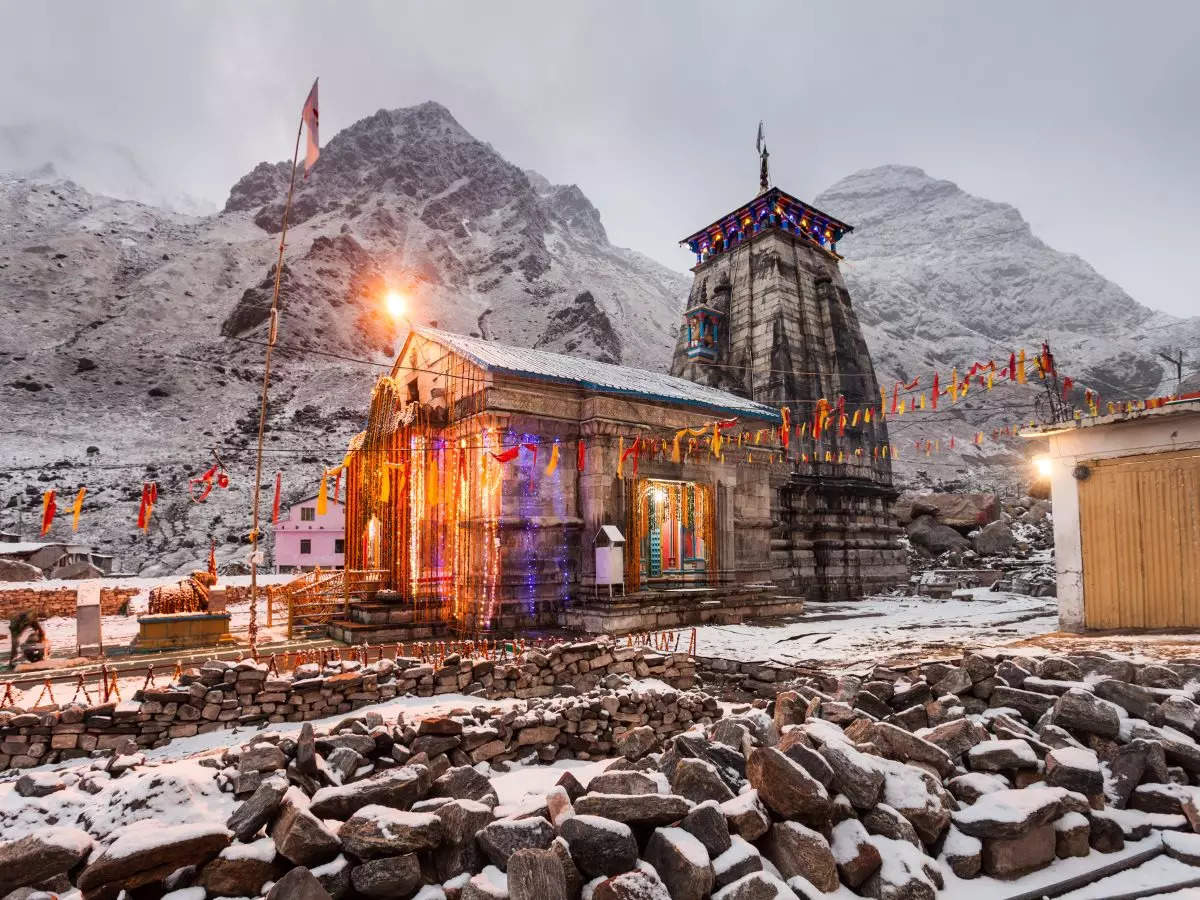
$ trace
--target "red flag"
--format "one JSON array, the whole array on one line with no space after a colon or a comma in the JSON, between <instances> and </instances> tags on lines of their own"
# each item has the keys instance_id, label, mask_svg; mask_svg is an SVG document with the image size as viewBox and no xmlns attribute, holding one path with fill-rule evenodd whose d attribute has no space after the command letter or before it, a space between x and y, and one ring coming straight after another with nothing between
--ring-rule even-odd
<instances>
[{"instance_id":1,"label":"red flag","mask_svg":"<svg viewBox=\"0 0 1200 900\"><path fill-rule=\"evenodd\" d=\"M495 458L497 462L504 463L512 461L519 455L520 449L520 445L516 445L498 454L494 452L490 454Z\"/></svg>"},{"instance_id":2,"label":"red flag","mask_svg":"<svg viewBox=\"0 0 1200 900\"><path fill-rule=\"evenodd\" d=\"M318 78L314 83L306 100L302 112L303 123L306 127L306 153L304 165L306 177L319 157L319 123L318 100Z\"/></svg>"},{"instance_id":3,"label":"red flag","mask_svg":"<svg viewBox=\"0 0 1200 900\"><path fill-rule=\"evenodd\" d=\"M585 468L586 448L584 440L581 437L578 442L577 451L577 471L583 472Z\"/></svg>"},{"instance_id":4,"label":"red flag","mask_svg":"<svg viewBox=\"0 0 1200 900\"><path fill-rule=\"evenodd\" d=\"M936 410L938 406L939 386L939 375L935 372L933 376L931 395L932 409Z\"/></svg>"},{"instance_id":5,"label":"red flag","mask_svg":"<svg viewBox=\"0 0 1200 900\"><path fill-rule=\"evenodd\" d=\"M55 502L56 490L49 490L44 492L43 503L43 518L41 528L41 535L46 535L50 529L57 511Z\"/></svg>"},{"instance_id":6,"label":"red flag","mask_svg":"<svg viewBox=\"0 0 1200 900\"><path fill-rule=\"evenodd\" d=\"M272 513L272 523L277 524L279 519L281 499L281 472L277 472L275 484Z\"/></svg>"}]
</instances>

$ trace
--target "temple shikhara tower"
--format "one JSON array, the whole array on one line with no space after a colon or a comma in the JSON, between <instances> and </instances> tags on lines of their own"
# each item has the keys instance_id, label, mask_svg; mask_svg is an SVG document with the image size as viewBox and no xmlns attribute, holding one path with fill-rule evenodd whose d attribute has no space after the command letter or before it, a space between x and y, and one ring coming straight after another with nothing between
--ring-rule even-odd
<instances>
[{"instance_id":1,"label":"temple shikhara tower","mask_svg":"<svg viewBox=\"0 0 1200 900\"><path fill-rule=\"evenodd\" d=\"M772 477L772 580L812 598L852 597L906 581L907 571L889 508L896 496L891 473L886 422L880 416L845 427L840 412L879 405L880 393L871 358L839 268L838 242L853 227L770 185L760 132L761 173L759 195L683 240L696 257L694 277L671 367L672 374L780 409L786 408L797 433L807 421L800 447L810 461Z\"/></svg>"}]
</instances>

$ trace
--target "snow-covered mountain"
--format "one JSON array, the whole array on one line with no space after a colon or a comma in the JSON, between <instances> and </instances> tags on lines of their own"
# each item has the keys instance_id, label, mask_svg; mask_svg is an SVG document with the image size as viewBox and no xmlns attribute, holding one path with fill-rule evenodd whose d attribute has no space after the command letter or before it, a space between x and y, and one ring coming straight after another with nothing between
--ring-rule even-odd
<instances>
[{"instance_id":1,"label":"snow-covered mountain","mask_svg":"<svg viewBox=\"0 0 1200 900\"><path fill-rule=\"evenodd\" d=\"M944 379L954 365L961 371L976 361L1006 364L1009 350L1035 349L1048 340L1061 372L1101 393L1102 403L1173 391L1175 374L1154 353L1168 347L1200 349L1200 316L1182 320L1143 306L1077 256L1055 250L1037 238L1015 207L970 195L951 182L937 179L912 166L885 166L851 174L812 200L816 206L856 227L837 248L846 257L841 265L882 385L939 371ZM1026 440L990 441L991 429L1031 420L1038 386L1021 387L1004 384L987 393L974 389L963 402L892 421L892 439L902 449L896 472L903 479L994 483L1008 479L1032 445ZM943 453L926 457L914 448L914 439L942 440ZM981 448L969 445L969 437L980 428L990 436ZM945 452L950 435L956 436L956 453Z\"/></svg>"},{"instance_id":2,"label":"snow-covered mountain","mask_svg":"<svg viewBox=\"0 0 1200 900\"><path fill-rule=\"evenodd\" d=\"M0 525L31 535L40 517L42 490L55 487L63 511L80 484L89 488L79 536L116 553L127 570L156 557L161 571L201 561L211 537L230 558L247 530L263 349L287 164L261 163L234 186L223 211L201 219L95 194L50 174L0 177L0 404L7 420L0 438ZM310 177L297 183L282 284L280 343L273 362L267 472L281 470L291 499L314 491L321 468L340 459L349 437L362 426L371 385L393 360L404 330L384 313L383 295L394 288L409 296L412 320L501 340L611 361L666 366L688 277L609 243L598 213L577 186L556 186L509 163L466 131L437 103L375 113L332 138ZM208 469L215 449L231 472L231 486L198 505L186 499L187 479ZM143 480L158 480L161 499L148 536L133 529ZM61 517L54 533L65 535L70 519Z\"/></svg>"},{"instance_id":3,"label":"snow-covered mountain","mask_svg":"<svg viewBox=\"0 0 1200 900\"><path fill-rule=\"evenodd\" d=\"M130 148L116 143L97 139L80 129L61 124L27 122L0 126L0 172L46 179L58 177L72 180L94 193L148 204L191 215L204 215L216 212L217 205L191 194L163 189L160 180Z\"/></svg>"}]
</instances>

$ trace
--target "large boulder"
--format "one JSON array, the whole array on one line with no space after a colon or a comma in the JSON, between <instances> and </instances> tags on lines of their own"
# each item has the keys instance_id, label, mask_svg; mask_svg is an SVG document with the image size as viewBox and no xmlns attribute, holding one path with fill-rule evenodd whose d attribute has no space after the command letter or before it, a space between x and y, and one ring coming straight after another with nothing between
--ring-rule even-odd
<instances>
[{"instance_id":1,"label":"large boulder","mask_svg":"<svg viewBox=\"0 0 1200 900\"><path fill-rule=\"evenodd\" d=\"M906 529L910 542L933 557L952 550L965 550L971 546L970 541L952 528L938 522L930 516L922 515L910 522Z\"/></svg>"},{"instance_id":2,"label":"large boulder","mask_svg":"<svg viewBox=\"0 0 1200 900\"><path fill-rule=\"evenodd\" d=\"M568 900L568 883L562 862L553 849L542 850L527 848L515 852L509 859L507 876L510 900Z\"/></svg>"},{"instance_id":3,"label":"large boulder","mask_svg":"<svg viewBox=\"0 0 1200 900\"><path fill-rule=\"evenodd\" d=\"M416 853L368 860L357 866L351 872L352 885L357 893L370 898L388 898L405 897L411 895L422 883L421 869Z\"/></svg>"},{"instance_id":4,"label":"large boulder","mask_svg":"<svg viewBox=\"0 0 1200 900\"><path fill-rule=\"evenodd\" d=\"M1080 688L1071 688L1059 697L1053 708L1053 723L1072 732L1080 731L1106 738L1116 738L1120 731L1120 715L1117 706Z\"/></svg>"},{"instance_id":5,"label":"large boulder","mask_svg":"<svg viewBox=\"0 0 1200 900\"><path fill-rule=\"evenodd\" d=\"M858 819L847 819L835 825L832 831L832 841L830 847L841 878L850 888L856 889L879 869L882 863L882 859L877 848L869 841L869 835L864 826Z\"/></svg>"},{"instance_id":6,"label":"large boulder","mask_svg":"<svg viewBox=\"0 0 1200 900\"><path fill-rule=\"evenodd\" d=\"M1009 525L1002 522L996 521L988 524L972 536L971 543L974 550L981 556L1002 556L1011 552L1016 542L1013 532Z\"/></svg>"},{"instance_id":7,"label":"large boulder","mask_svg":"<svg viewBox=\"0 0 1200 900\"><path fill-rule=\"evenodd\" d=\"M541 849L548 849L556 835L553 827L548 820L540 816L523 819L505 819L494 821L481 830L477 837L480 846L494 864L502 870L506 868L508 860L517 850L526 848Z\"/></svg>"},{"instance_id":8,"label":"large boulder","mask_svg":"<svg viewBox=\"0 0 1200 900\"><path fill-rule=\"evenodd\" d=\"M282 778L268 778L262 782L251 796L237 807L226 822L226 827L233 831L238 839L245 842L251 841L261 828L275 816L288 789L288 783Z\"/></svg>"},{"instance_id":9,"label":"large boulder","mask_svg":"<svg viewBox=\"0 0 1200 900\"><path fill-rule=\"evenodd\" d=\"M200 871L199 883L208 891L210 896L258 896L265 882L277 880L282 868L276 861L277 851L271 838L265 837L250 843L233 842L224 849Z\"/></svg>"},{"instance_id":10,"label":"large boulder","mask_svg":"<svg viewBox=\"0 0 1200 900\"><path fill-rule=\"evenodd\" d=\"M649 794L641 795L594 794L590 793L579 798L574 806L578 814L594 815L626 823L632 826L659 826L678 821L690 811L694 804L684 798L673 795Z\"/></svg>"},{"instance_id":11,"label":"large boulder","mask_svg":"<svg viewBox=\"0 0 1200 900\"><path fill-rule=\"evenodd\" d=\"M319 818L345 820L365 806L378 805L401 809L406 809L429 792L431 785L430 772L425 766L408 766L385 771L377 775L347 785L322 788L312 796L311 811Z\"/></svg>"},{"instance_id":12,"label":"large boulder","mask_svg":"<svg viewBox=\"0 0 1200 900\"><path fill-rule=\"evenodd\" d=\"M93 839L81 830L71 827L47 827L19 839L0 843L0 896L4 896L17 888L41 883L57 875L71 872L86 858L93 845Z\"/></svg>"},{"instance_id":13,"label":"large boulder","mask_svg":"<svg viewBox=\"0 0 1200 900\"><path fill-rule=\"evenodd\" d=\"M993 493L967 493L935 492L912 494L906 492L897 501L894 508L900 523L909 522L923 516L931 517L944 525L965 530L979 528L999 518L998 497Z\"/></svg>"},{"instance_id":14,"label":"large boulder","mask_svg":"<svg viewBox=\"0 0 1200 900\"><path fill-rule=\"evenodd\" d=\"M749 842L755 841L768 831L770 824L770 818L767 810L759 798L758 791L751 788L733 799L720 804L721 813L725 816L731 834L739 836Z\"/></svg>"},{"instance_id":15,"label":"large boulder","mask_svg":"<svg viewBox=\"0 0 1200 900\"><path fill-rule=\"evenodd\" d=\"M436 848L442 841L444 830L443 820L434 814L409 812L371 804L358 810L341 826L338 835L345 849L362 860L388 856L398 856Z\"/></svg>"},{"instance_id":16,"label":"large boulder","mask_svg":"<svg viewBox=\"0 0 1200 900\"><path fill-rule=\"evenodd\" d=\"M121 828L115 838L98 856L94 856L79 876L77 886L85 896L106 896L110 887L128 891L158 883L177 869L189 866L202 867L229 844L231 834L218 822L165 826L150 820L143 820Z\"/></svg>"},{"instance_id":17,"label":"large boulder","mask_svg":"<svg viewBox=\"0 0 1200 900\"><path fill-rule=\"evenodd\" d=\"M646 845L645 858L654 868L659 877L668 889L672 900L702 900L710 894L714 883L714 873L708 853L701 842L682 828L667 827L655 829Z\"/></svg>"},{"instance_id":18,"label":"large boulder","mask_svg":"<svg viewBox=\"0 0 1200 900\"><path fill-rule=\"evenodd\" d=\"M782 822L773 824L763 843L763 853L787 879L797 876L803 877L819 889L827 892L837 890L839 885L837 865L829 844L822 835L796 822Z\"/></svg>"},{"instance_id":19,"label":"large boulder","mask_svg":"<svg viewBox=\"0 0 1200 900\"><path fill-rule=\"evenodd\" d=\"M340 853L342 845L320 817L313 813L304 794L297 787L291 787L284 797L279 814L271 827L271 836L279 853L295 865L310 867L327 863Z\"/></svg>"},{"instance_id":20,"label":"large boulder","mask_svg":"<svg viewBox=\"0 0 1200 900\"><path fill-rule=\"evenodd\" d=\"M1061 788L1031 786L1023 789L1007 789L984 794L973 804L953 814L953 823L962 833L981 838L1010 839L1022 837L1033 829L1057 819L1062 814L1064 799L1067 793ZM1050 839L1051 851L1055 842Z\"/></svg>"},{"instance_id":21,"label":"large boulder","mask_svg":"<svg viewBox=\"0 0 1200 900\"><path fill-rule=\"evenodd\" d=\"M635 867L638 857L638 845L629 826L621 822L592 815L576 815L565 820L559 832L569 843L572 858L579 870L589 877L618 875Z\"/></svg>"},{"instance_id":22,"label":"large boulder","mask_svg":"<svg viewBox=\"0 0 1200 900\"><path fill-rule=\"evenodd\" d=\"M320 880L306 867L297 867L292 869L276 882L267 895L265 900L334 900L323 886Z\"/></svg>"},{"instance_id":23,"label":"large boulder","mask_svg":"<svg viewBox=\"0 0 1200 900\"><path fill-rule=\"evenodd\" d=\"M45 576L41 569L28 563L19 560L0 558L0 582L16 582L39 581L44 580Z\"/></svg>"},{"instance_id":24,"label":"large boulder","mask_svg":"<svg viewBox=\"0 0 1200 900\"><path fill-rule=\"evenodd\" d=\"M824 786L793 760L772 747L759 747L752 751L747 762L747 778L765 805L780 818L797 820L817 829L828 827L831 810L830 798Z\"/></svg>"}]
</instances>

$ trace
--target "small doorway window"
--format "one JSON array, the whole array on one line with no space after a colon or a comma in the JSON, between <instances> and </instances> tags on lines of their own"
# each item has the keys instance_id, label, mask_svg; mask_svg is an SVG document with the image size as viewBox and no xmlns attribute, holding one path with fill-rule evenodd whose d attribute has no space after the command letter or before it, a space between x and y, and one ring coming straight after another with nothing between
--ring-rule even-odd
<instances>
[{"instance_id":1,"label":"small doorway window","mask_svg":"<svg viewBox=\"0 0 1200 900\"><path fill-rule=\"evenodd\" d=\"M301 521L309 522L315 520L315 507L302 507L300 511L301 515Z\"/></svg>"},{"instance_id":2,"label":"small doorway window","mask_svg":"<svg viewBox=\"0 0 1200 900\"><path fill-rule=\"evenodd\" d=\"M300 555L311 555L311 539L300 539Z\"/></svg>"},{"instance_id":3,"label":"small doorway window","mask_svg":"<svg viewBox=\"0 0 1200 900\"><path fill-rule=\"evenodd\" d=\"M345 543L344 539L339 538L335 540L335 546L334 550L335 554L339 555L344 554L345 547Z\"/></svg>"}]
</instances>

